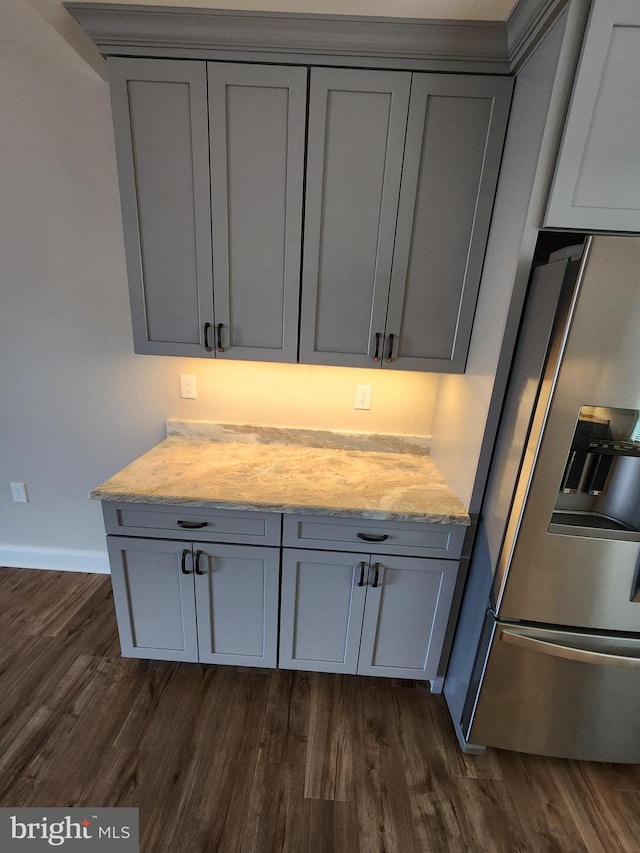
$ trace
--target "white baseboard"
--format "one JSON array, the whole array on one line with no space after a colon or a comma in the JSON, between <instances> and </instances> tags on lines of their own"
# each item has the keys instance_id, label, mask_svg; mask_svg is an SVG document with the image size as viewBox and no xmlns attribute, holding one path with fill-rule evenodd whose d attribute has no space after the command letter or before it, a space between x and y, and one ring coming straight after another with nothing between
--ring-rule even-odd
<instances>
[{"instance_id":1,"label":"white baseboard","mask_svg":"<svg viewBox=\"0 0 640 853\"><path fill-rule=\"evenodd\" d=\"M9 567L106 574L110 572L107 552L70 549L29 547L23 546L0 545L0 566Z\"/></svg>"}]
</instances>

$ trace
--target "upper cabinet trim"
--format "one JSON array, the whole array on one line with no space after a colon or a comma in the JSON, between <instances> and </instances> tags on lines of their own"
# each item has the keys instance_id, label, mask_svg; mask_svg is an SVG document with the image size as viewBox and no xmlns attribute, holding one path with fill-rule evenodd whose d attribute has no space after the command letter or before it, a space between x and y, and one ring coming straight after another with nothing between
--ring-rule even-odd
<instances>
[{"instance_id":1,"label":"upper cabinet trim","mask_svg":"<svg viewBox=\"0 0 640 853\"><path fill-rule=\"evenodd\" d=\"M512 72L517 71L531 54L535 47L543 38L567 5L566 0L520 0L515 5L509 15L506 24L508 43L508 49ZM588 4L591 0L581 0Z\"/></svg>"},{"instance_id":2,"label":"upper cabinet trim","mask_svg":"<svg viewBox=\"0 0 640 853\"><path fill-rule=\"evenodd\" d=\"M257 12L113 4L68 2L63 4L105 55L148 55L161 53L165 56L189 55L195 58L211 58L219 51L234 52L246 60L248 51L260 56L285 55L288 63L307 62L312 58L314 64L329 64L339 59L341 64L374 62L378 66L411 68L425 70L443 70L509 74L511 69L506 25L502 22L486 21L413 19L360 16Z\"/></svg>"}]
</instances>

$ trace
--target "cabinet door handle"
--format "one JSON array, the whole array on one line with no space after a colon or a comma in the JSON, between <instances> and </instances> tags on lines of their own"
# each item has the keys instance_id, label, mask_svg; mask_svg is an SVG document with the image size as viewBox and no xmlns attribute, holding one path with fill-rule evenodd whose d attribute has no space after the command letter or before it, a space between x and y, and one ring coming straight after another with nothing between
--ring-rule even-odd
<instances>
[{"instance_id":1,"label":"cabinet door handle","mask_svg":"<svg viewBox=\"0 0 640 853\"><path fill-rule=\"evenodd\" d=\"M366 566L366 561L361 561L360 564L360 575L358 584L359 588L364 586L364 578Z\"/></svg>"},{"instance_id":2,"label":"cabinet door handle","mask_svg":"<svg viewBox=\"0 0 640 853\"><path fill-rule=\"evenodd\" d=\"M394 338L394 334L390 333L389 336L389 345L388 354L386 360L387 364L388 363L392 362L393 358L393 350Z\"/></svg>"},{"instance_id":3,"label":"cabinet door handle","mask_svg":"<svg viewBox=\"0 0 640 853\"><path fill-rule=\"evenodd\" d=\"M186 575L193 574L193 568L191 571L187 570L186 565L186 558L190 553L190 549L183 549L181 557L181 572Z\"/></svg>"},{"instance_id":4,"label":"cabinet door handle","mask_svg":"<svg viewBox=\"0 0 640 853\"><path fill-rule=\"evenodd\" d=\"M387 534L375 535L358 532L357 535L361 540L368 542L373 542L377 543L386 541L390 536Z\"/></svg>"},{"instance_id":5,"label":"cabinet door handle","mask_svg":"<svg viewBox=\"0 0 640 853\"><path fill-rule=\"evenodd\" d=\"M375 349L373 357L373 362L379 362L380 358L379 352L380 348L381 333L375 333Z\"/></svg>"},{"instance_id":6,"label":"cabinet door handle","mask_svg":"<svg viewBox=\"0 0 640 853\"><path fill-rule=\"evenodd\" d=\"M211 328L212 324L207 321L204 325L204 342L205 350L210 353L213 349L209 340L209 332Z\"/></svg>"},{"instance_id":7,"label":"cabinet door handle","mask_svg":"<svg viewBox=\"0 0 640 853\"><path fill-rule=\"evenodd\" d=\"M222 323L217 323L217 350L220 354L225 352L224 346L223 348L222 343L221 337L223 325Z\"/></svg>"},{"instance_id":8,"label":"cabinet door handle","mask_svg":"<svg viewBox=\"0 0 640 853\"><path fill-rule=\"evenodd\" d=\"M374 580L372 586L372 588L377 588L379 585L379 570L380 564L376 562L374 565Z\"/></svg>"},{"instance_id":9,"label":"cabinet door handle","mask_svg":"<svg viewBox=\"0 0 640 853\"><path fill-rule=\"evenodd\" d=\"M184 529L201 529L207 526L209 524L205 521L195 522L196 521L177 520L178 526Z\"/></svg>"},{"instance_id":10,"label":"cabinet door handle","mask_svg":"<svg viewBox=\"0 0 640 853\"><path fill-rule=\"evenodd\" d=\"M201 558L205 553L201 550L196 551L195 564L195 573L202 576L206 574L206 571L202 571L200 565Z\"/></svg>"}]
</instances>

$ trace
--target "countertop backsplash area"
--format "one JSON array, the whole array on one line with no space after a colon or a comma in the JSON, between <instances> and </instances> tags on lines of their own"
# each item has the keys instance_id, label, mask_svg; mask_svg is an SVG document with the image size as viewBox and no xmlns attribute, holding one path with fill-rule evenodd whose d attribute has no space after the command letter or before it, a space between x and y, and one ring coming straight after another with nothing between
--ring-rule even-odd
<instances>
[{"instance_id":1,"label":"countertop backsplash area","mask_svg":"<svg viewBox=\"0 0 640 853\"><path fill-rule=\"evenodd\" d=\"M166 422L166 438L180 438L214 440L218 442L232 442L252 444L280 444L320 448L429 455L431 444L430 436L413 436L380 434L340 430L321 430L286 427L265 427L257 425L220 423L202 420L182 420L169 418Z\"/></svg>"}]
</instances>

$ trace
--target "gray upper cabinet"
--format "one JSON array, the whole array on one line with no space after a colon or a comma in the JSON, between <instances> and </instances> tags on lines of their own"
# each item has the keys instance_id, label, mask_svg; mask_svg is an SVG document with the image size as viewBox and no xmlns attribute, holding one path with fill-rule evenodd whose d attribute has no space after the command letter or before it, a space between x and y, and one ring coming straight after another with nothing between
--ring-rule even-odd
<instances>
[{"instance_id":1,"label":"gray upper cabinet","mask_svg":"<svg viewBox=\"0 0 640 853\"><path fill-rule=\"evenodd\" d=\"M300 361L409 370L464 371L508 116L512 84L509 78L335 70L312 71L309 111L309 135L300 352Z\"/></svg>"},{"instance_id":2,"label":"gray upper cabinet","mask_svg":"<svg viewBox=\"0 0 640 853\"><path fill-rule=\"evenodd\" d=\"M411 77L411 73L340 69L312 69L310 83L305 230L300 347L300 362L349 366L373 366L376 332L383 333L387 306Z\"/></svg>"},{"instance_id":3,"label":"gray upper cabinet","mask_svg":"<svg viewBox=\"0 0 640 853\"><path fill-rule=\"evenodd\" d=\"M513 81L507 78L417 74L413 76L389 302L386 322L383 367L401 369L464 372L481 275L510 104Z\"/></svg>"},{"instance_id":4,"label":"gray upper cabinet","mask_svg":"<svg viewBox=\"0 0 640 853\"><path fill-rule=\"evenodd\" d=\"M464 371L513 85L510 78L331 68L115 57L109 64L136 352L412 370Z\"/></svg>"},{"instance_id":5,"label":"gray upper cabinet","mask_svg":"<svg viewBox=\"0 0 640 853\"><path fill-rule=\"evenodd\" d=\"M640 3L636 0L595 0L588 24L544 222L546 227L594 231L601 230L640 232Z\"/></svg>"},{"instance_id":6,"label":"gray upper cabinet","mask_svg":"<svg viewBox=\"0 0 640 853\"><path fill-rule=\"evenodd\" d=\"M140 353L192 356L203 355L202 340L204 323L213 323L213 312L206 73L204 62L109 59L109 74L120 187L135 350Z\"/></svg>"},{"instance_id":7,"label":"gray upper cabinet","mask_svg":"<svg viewBox=\"0 0 640 853\"><path fill-rule=\"evenodd\" d=\"M296 362L297 350L306 108L307 72L305 68L208 63L211 170L211 203L213 226L213 267L217 357L241 359Z\"/></svg>"},{"instance_id":8,"label":"gray upper cabinet","mask_svg":"<svg viewBox=\"0 0 640 853\"><path fill-rule=\"evenodd\" d=\"M112 58L109 67L136 352L280 361L296 361L306 105L306 68L167 60Z\"/></svg>"}]
</instances>

